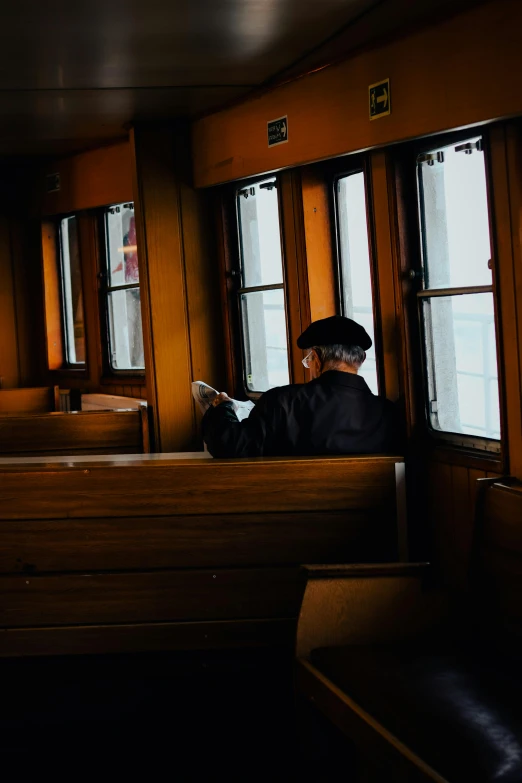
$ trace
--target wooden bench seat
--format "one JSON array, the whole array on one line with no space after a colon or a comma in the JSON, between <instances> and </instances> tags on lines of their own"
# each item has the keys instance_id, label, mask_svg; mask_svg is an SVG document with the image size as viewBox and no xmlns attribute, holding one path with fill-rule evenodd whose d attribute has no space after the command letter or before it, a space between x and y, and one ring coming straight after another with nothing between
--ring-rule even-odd
<instances>
[{"instance_id":1,"label":"wooden bench seat","mask_svg":"<svg viewBox=\"0 0 522 783\"><path fill-rule=\"evenodd\" d=\"M522 539L522 486L490 482L482 485L469 594L457 597L437 589L431 583L426 565L308 568L308 581L299 621L296 683L299 692L317 707L352 740L370 763L376 780L399 781L456 781L480 783L522 781L522 686L521 647L522 607L520 603Z\"/></svg>"},{"instance_id":2,"label":"wooden bench seat","mask_svg":"<svg viewBox=\"0 0 522 783\"><path fill-rule=\"evenodd\" d=\"M171 458L167 455L147 455L150 459L135 457L82 461L81 456L58 462L0 465L0 656L186 649L210 649L281 645L291 650L304 585L300 564L314 558L331 563L341 555L347 560L386 559L397 555L397 471L402 475L403 462L397 457L360 457L228 460Z\"/></svg>"},{"instance_id":3,"label":"wooden bench seat","mask_svg":"<svg viewBox=\"0 0 522 783\"><path fill-rule=\"evenodd\" d=\"M53 386L51 387L19 388L7 389L0 389L0 416L6 414L32 414L56 411L60 411L59 386Z\"/></svg>"},{"instance_id":4,"label":"wooden bench seat","mask_svg":"<svg viewBox=\"0 0 522 783\"><path fill-rule=\"evenodd\" d=\"M64 455L136 453L149 452L147 412L144 407L134 411L60 412L26 415L13 414L0 417L0 456Z\"/></svg>"}]
</instances>

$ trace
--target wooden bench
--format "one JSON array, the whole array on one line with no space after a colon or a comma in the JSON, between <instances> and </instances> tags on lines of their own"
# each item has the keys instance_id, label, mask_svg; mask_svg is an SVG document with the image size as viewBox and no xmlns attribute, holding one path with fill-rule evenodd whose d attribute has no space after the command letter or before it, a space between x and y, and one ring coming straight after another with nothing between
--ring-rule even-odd
<instances>
[{"instance_id":1,"label":"wooden bench","mask_svg":"<svg viewBox=\"0 0 522 783\"><path fill-rule=\"evenodd\" d=\"M176 455L151 454L143 457L71 459L66 462L0 466L0 656L285 646L291 652L303 587L300 564L314 559L332 563L340 557L355 562L369 558L387 560L397 555L397 474L402 499L403 460L397 457L358 457L224 460Z\"/></svg>"},{"instance_id":2,"label":"wooden bench","mask_svg":"<svg viewBox=\"0 0 522 783\"><path fill-rule=\"evenodd\" d=\"M364 780L409 781L474 781L522 781L522 677L521 658L522 620L522 485L480 480L474 551L468 592L460 596L446 594L433 585L427 565L409 564L310 567L298 626L296 684L298 692L352 740L373 771Z\"/></svg>"},{"instance_id":3,"label":"wooden bench","mask_svg":"<svg viewBox=\"0 0 522 783\"><path fill-rule=\"evenodd\" d=\"M147 408L144 406L134 411L64 412L24 415L15 414L0 416L0 456L5 456L72 455L135 453L146 453L150 451L148 431Z\"/></svg>"},{"instance_id":4,"label":"wooden bench","mask_svg":"<svg viewBox=\"0 0 522 783\"><path fill-rule=\"evenodd\" d=\"M60 410L60 398L58 385L50 387L21 388L5 389L0 389L0 415L16 413L24 414L42 413Z\"/></svg>"}]
</instances>

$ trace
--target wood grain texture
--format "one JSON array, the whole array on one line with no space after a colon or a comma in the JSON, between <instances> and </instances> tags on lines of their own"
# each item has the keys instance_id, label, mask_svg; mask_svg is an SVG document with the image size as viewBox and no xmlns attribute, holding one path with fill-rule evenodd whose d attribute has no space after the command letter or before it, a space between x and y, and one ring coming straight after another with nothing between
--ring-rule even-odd
<instances>
[{"instance_id":1,"label":"wood grain texture","mask_svg":"<svg viewBox=\"0 0 522 783\"><path fill-rule=\"evenodd\" d=\"M389 187L393 180L393 173L389 169L388 155L384 152L376 152L371 155L370 180L368 184L371 194L370 212L373 216L374 250L378 262L374 279L374 295L377 301L376 309L381 327L381 351L383 363L384 387L380 390L389 399L395 401L399 398L401 385L400 372L400 359L402 352L399 318L400 306L394 284L396 264L396 247L394 231L394 205L391 201Z\"/></svg>"},{"instance_id":2,"label":"wood grain texture","mask_svg":"<svg viewBox=\"0 0 522 783\"><path fill-rule=\"evenodd\" d=\"M248 647L280 646L290 649L295 637L296 618L279 618L275 619L230 620L172 623L154 623L51 627L45 628L28 628L0 629L0 657L17 657L55 655L96 654L140 652L152 651L238 649Z\"/></svg>"},{"instance_id":3,"label":"wood grain texture","mask_svg":"<svg viewBox=\"0 0 522 783\"><path fill-rule=\"evenodd\" d=\"M301 167L302 200L306 248L306 254L310 308L310 317L312 321L328 317L335 314L337 310L337 300L335 272L335 251L332 244L333 230L331 223L330 204L327 183L316 166Z\"/></svg>"},{"instance_id":4,"label":"wood grain texture","mask_svg":"<svg viewBox=\"0 0 522 783\"><path fill-rule=\"evenodd\" d=\"M305 582L298 578L298 568L258 569L167 571L121 573L2 576L0 580L0 588L3 598L0 608L0 626L4 628L80 624L129 623L254 618L297 617Z\"/></svg>"},{"instance_id":5,"label":"wood grain texture","mask_svg":"<svg viewBox=\"0 0 522 783\"><path fill-rule=\"evenodd\" d=\"M195 190L192 184L190 165L191 154L188 137L178 139L178 162L183 243L183 258L186 284L188 324L192 373L194 380L203 379L215 388L224 389L226 384L225 361L222 333L223 326L220 305L218 267L212 198L209 193ZM200 412L196 409L196 423L200 423Z\"/></svg>"},{"instance_id":6,"label":"wood grain texture","mask_svg":"<svg viewBox=\"0 0 522 783\"><path fill-rule=\"evenodd\" d=\"M0 523L0 573L27 573L119 570L243 566L298 565L305 562L368 561L391 559L396 556L396 533L393 514L353 509L345 511L336 511L235 514L217 513L185 516L66 519L5 520Z\"/></svg>"},{"instance_id":7,"label":"wood grain texture","mask_svg":"<svg viewBox=\"0 0 522 783\"><path fill-rule=\"evenodd\" d=\"M118 143L48 162L40 174L40 189L42 200L42 211L44 215L64 214L133 200L131 151L129 141L125 140ZM46 175L60 173L60 190L50 193L46 192Z\"/></svg>"},{"instance_id":8,"label":"wood grain texture","mask_svg":"<svg viewBox=\"0 0 522 783\"><path fill-rule=\"evenodd\" d=\"M25 205L25 210L20 214L10 216L10 232L15 298L19 371L19 386L24 387L37 386L46 376L46 340L45 331L42 327L44 320L44 303L42 293L42 224L29 213L29 208Z\"/></svg>"},{"instance_id":9,"label":"wood grain texture","mask_svg":"<svg viewBox=\"0 0 522 783\"><path fill-rule=\"evenodd\" d=\"M499 370L499 390L502 438L504 449L504 455L508 458L511 472L522 477L522 410L520 393L522 386L521 356L519 342L521 332L517 321L521 300L517 302L516 271L522 260L520 249L520 210L522 206L522 186L520 179L522 168L518 147L520 143L514 145L512 138L508 149L505 126L498 126L491 129L489 136L492 206L495 222L495 240L493 248L494 273L493 277L496 293L496 342Z\"/></svg>"},{"instance_id":10,"label":"wood grain texture","mask_svg":"<svg viewBox=\"0 0 522 783\"><path fill-rule=\"evenodd\" d=\"M186 282L184 262L182 208L175 149L178 142L178 133L172 129L154 130L136 129L130 134L134 157L135 207L140 274L147 386L154 424L154 440L158 451L177 451L191 448L195 434L195 415L190 388L193 378L190 348Z\"/></svg>"},{"instance_id":11,"label":"wood grain texture","mask_svg":"<svg viewBox=\"0 0 522 783\"><path fill-rule=\"evenodd\" d=\"M521 56L516 32L522 22L522 9L516 0L495 0L446 20L434 20L430 26L357 53L345 62L319 71L266 92L256 98L197 120L193 126L195 182L198 187L204 187L405 140L522 113L522 97L518 89L517 75L520 70ZM369 122L368 85L390 77L393 93L391 114L377 121ZM268 149L266 141L266 120L287 115L290 131L289 143ZM454 76L481 60L491 63L487 80L469 85L463 102L461 86ZM425 93L431 97L421 111L412 110L412 100Z\"/></svg>"},{"instance_id":12,"label":"wood grain texture","mask_svg":"<svg viewBox=\"0 0 522 783\"><path fill-rule=\"evenodd\" d=\"M298 660L296 668L295 682L298 692L302 694L338 726L340 730L354 741L358 751L372 759L378 770L377 776L369 779L377 781L386 779L387 783L449 783L430 767L354 701L306 660Z\"/></svg>"},{"instance_id":13,"label":"wood grain texture","mask_svg":"<svg viewBox=\"0 0 522 783\"><path fill-rule=\"evenodd\" d=\"M228 460L172 460L141 464L81 464L81 459L61 467L46 469L2 466L0 470L0 519L104 517L119 517L182 514L207 514L210 509L222 513L255 513L262 509L266 512L368 509L380 509L388 513L395 508L395 457L344 458L327 458Z\"/></svg>"},{"instance_id":14,"label":"wood grain texture","mask_svg":"<svg viewBox=\"0 0 522 783\"><path fill-rule=\"evenodd\" d=\"M0 389L0 416L3 414L38 414L55 411L59 408L58 387L53 386L49 387L20 388L12 389ZM9 427L7 418L2 424ZM0 451L4 450L0 446Z\"/></svg>"},{"instance_id":15,"label":"wood grain texture","mask_svg":"<svg viewBox=\"0 0 522 783\"><path fill-rule=\"evenodd\" d=\"M310 306L306 268L306 250L304 232L303 209L300 174L295 171L281 173L279 180L279 193L282 228L282 239L285 274L285 287L290 378L290 383L306 383L309 379L309 374L302 364L302 350L297 348L297 340L299 336L310 323Z\"/></svg>"},{"instance_id":16,"label":"wood grain texture","mask_svg":"<svg viewBox=\"0 0 522 783\"><path fill-rule=\"evenodd\" d=\"M97 453L138 453L144 451L144 439L142 415L140 411L101 411L61 412L42 414L0 416L0 451L3 455L74 454Z\"/></svg>"}]
</instances>

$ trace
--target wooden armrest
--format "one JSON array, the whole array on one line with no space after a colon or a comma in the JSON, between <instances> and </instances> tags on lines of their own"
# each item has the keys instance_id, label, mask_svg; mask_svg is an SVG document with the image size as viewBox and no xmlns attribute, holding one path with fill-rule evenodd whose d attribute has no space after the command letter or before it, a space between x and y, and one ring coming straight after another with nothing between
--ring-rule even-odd
<instances>
[{"instance_id":1,"label":"wooden armrest","mask_svg":"<svg viewBox=\"0 0 522 783\"><path fill-rule=\"evenodd\" d=\"M428 562L420 562L418 563L387 563L365 564L345 564L323 565L303 565L302 568L306 571L307 579L336 579L370 577L386 577L417 576L419 579L425 576L430 566Z\"/></svg>"},{"instance_id":2,"label":"wooden armrest","mask_svg":"<svg viewBox=\"0 0 522 783\"><path fill-rule=\"evenodd\" d=\"M341 646L351 644L380 644L400 641L428 633L447 612L447 598L445 594L430 587L424 577L430 572L427 563L392 563L321 566L306 566L308 579L298 623L296 653L298 657L308 657L313 649L326 646Z\"/></svg>"}]
</instances>

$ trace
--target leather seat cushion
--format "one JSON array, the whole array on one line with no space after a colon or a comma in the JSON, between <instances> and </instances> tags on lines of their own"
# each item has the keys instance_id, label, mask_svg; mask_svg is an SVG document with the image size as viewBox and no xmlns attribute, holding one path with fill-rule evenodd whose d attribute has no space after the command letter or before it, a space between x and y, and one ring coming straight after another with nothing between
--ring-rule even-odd
<instances>
[{"instance_id":1,"label":"leather seat cushion","mask_svg":"<svg viewBox=\"0 0 522 783\"><path fill-rule=\"evenodd\" d=\"M484 651L479 655L469 650L450 650L436 651L393 646L373 647L320 648L312 653L312 663L336 685L440 774L451 781L510 783L522 783L522 668L517 661L510 661Z\"/></svg>"}]
</instances>

